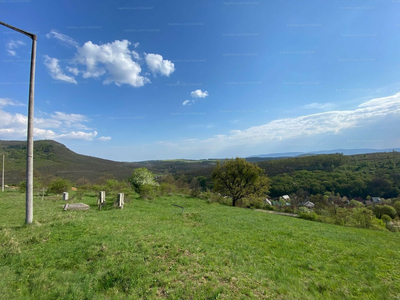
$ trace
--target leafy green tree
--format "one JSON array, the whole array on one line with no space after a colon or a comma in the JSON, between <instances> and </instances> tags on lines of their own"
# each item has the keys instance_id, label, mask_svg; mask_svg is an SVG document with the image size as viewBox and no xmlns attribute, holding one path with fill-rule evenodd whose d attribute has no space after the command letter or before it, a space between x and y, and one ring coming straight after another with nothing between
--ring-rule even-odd
<instances>
[{"instance_id":1,"label":"leafy green tree","mask_svg":"<svg viewBox=\"0 0 400 300\"><path fill-rule=\"evenodd\" d=\"M212 173L212 177L214 184L214 190L232 198L232 205L236 206L237 201L244 197L252 195L254 196L265 197L268 192L269 185L270 183L268 178L263 174L263 170L259 167L241 158L237 158L232 160L228 160L222 163L218 162Z\"/></svg>"},{"instance_id":2,"label":"leafy green tree","mask_svg":"<svg viewBox=\"0 0 400 300\"><path fill-rule=\"evenodd\" d=\"M154 186L154 187L159 185L158 184L154 179L154 177L153 173L146 168L138 168L133 171L132 175L128 180L128 181L136 191L136 192L140 193L140 190L143 185ZM148 189L146 186L146 190Z\"/></svg>"},{"instance_id":3,"label":"leafy green tree","mask_svg":"<svg viewBox=\"0 0 400 300\"><path fill-rule=\"evenodd\" d=\"M60 194L69 190L71 186L71 183L67 180L60 178L58 178L54 180L49 184L47 192L49 193Z\"/></svg>"}]
</instances>

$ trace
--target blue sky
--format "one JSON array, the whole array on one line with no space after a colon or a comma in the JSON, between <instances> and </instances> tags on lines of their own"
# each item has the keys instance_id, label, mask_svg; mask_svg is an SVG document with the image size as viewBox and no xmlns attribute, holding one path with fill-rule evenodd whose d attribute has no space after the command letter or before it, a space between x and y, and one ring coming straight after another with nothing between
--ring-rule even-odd
<instances>
[{"instance_id":1,"label":"blue sky","mask_svg":"<svg viewBox=\"0 0 400 300\"><path fill-rule=\"evenodd\" d=\"M400 147L399 125L400 107L400 22L398 18L400 1L321 1L305 0L249 1L100 1L74 1L6 0L0 2L0 20L38 35L35 100L35 139L55 139L78 153L121 161L186 158L190 159L235 157L276 152L311 151L333 149L373 148L378 149ZM0 140L24 140L26 136L26 123L31 40L2 26L0 33Z\"/></svg>"}]
</instances>

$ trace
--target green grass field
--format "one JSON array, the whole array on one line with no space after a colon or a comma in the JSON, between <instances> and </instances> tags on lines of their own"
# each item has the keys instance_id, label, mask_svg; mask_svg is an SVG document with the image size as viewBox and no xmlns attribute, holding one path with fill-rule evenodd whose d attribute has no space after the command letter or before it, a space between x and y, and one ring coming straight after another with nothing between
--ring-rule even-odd
<instances>
[{"instance_id":1,"label":"green grass field","mask_svg":"<svg viewBox=\"0 0 400 300\"><path fill-rule=\"evenodd\" d=\"M0 192L0 299L7 299L226 299L400 299L400 235L395 233L342 227L215 204L209 204L203 200L180 197L165 197L150 201L131 199L127 201L123 210L114 209L109 199L106 208L100 211L95 206L97 195L87 195L80 201L72 200L68 202L83 202L92 205L89 211L62 211L63 200L59 199L34 199L34 225L24 227L25 213L24 195L17 192ZM170 205L173 203L185 207L185 213L181 215L181 209Z\"/></svg>"}]
</instances>

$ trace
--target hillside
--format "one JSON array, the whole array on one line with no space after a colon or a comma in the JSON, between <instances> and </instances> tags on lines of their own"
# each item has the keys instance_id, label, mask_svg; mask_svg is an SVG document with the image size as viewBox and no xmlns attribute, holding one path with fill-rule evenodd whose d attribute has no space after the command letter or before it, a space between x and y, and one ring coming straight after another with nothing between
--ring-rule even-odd
<instances>
[{"instance_id":1,"label":"hillside","mask_svg":"<svg viewBox=\"0 0 400 300\"><path fill-rule=\"evenodd\" d=\"M84 178L91 182L95 182L102 177L123 180L130 176L135 168L142 167L146 167L156 174L160 174L182 172L189 170L201 170L202 168L215 165L216 160L176 160L154 161L132 162L117 162L78 154L70 150L62 144L51 140L34 141L34 175L43 177L50 176L61 177L75 182L80 179ZM6 154L6 165L5 172L6 184L17 184L25 179L26 153L26 142L22 141L0 141L0 154Z\"/></svg>"},{"instance_id":2,"label":"hillside","mask_svg":"<svg viewBox=\"0 0 400 300\"><path fill-rule=\"evenodd\" d=\"M365 299L396 299L400 293L400 245L399 234L395 233L344 227L269 214L252 210L225 206L197 199L174 196L147 201L136 198L127 199L124 210L112 209L112 199L107 198L107 206L100 211L96 208L97 192L86 195L79 201L91 205L90 211L62 211L63 201L59 198L34 199L34 225L22 226L25 215L25 197L17 192L0 193L0 273L2 277L0 284L1 298L8 299ZM184 214L180 209L170 204L185 206Z\"/></svg>"}]
</instances>

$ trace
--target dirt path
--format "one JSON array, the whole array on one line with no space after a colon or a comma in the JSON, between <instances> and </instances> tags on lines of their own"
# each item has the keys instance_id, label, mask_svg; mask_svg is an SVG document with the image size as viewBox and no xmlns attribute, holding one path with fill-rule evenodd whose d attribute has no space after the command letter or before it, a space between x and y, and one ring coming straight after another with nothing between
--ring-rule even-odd
<instances>
[{"instance_id":1,"label":"dirt path","mask_svg":"<svg viewBox=\"0 0 400 300\"><path fill-rule=\"evenodd\" d=\"M257 211L261 211L262 212L274 214L293 217L298 217L298 215L296 214L286 213L271 211L258 209L254 209Z\"/></svg>"}]
</instances>

